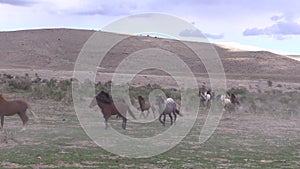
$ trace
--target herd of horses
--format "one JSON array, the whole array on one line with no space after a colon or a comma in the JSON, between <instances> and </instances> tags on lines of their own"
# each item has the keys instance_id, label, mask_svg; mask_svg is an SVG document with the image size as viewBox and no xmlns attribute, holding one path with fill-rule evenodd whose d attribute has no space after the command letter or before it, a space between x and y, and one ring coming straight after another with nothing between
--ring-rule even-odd
<instances>
[{"instance_id":1,"label":"herd of horses","mask_svg":"<svg viewBox=\"0 0 300 169\"><path fill-rule=\"evenodd\" d=\"M114 99L106 92L102 91L94 97L89 106L91 108L97 105L101 110L103 117L105 120L105 128L109 127L108 126L108 120L112 115L116 115L122 118L122 128L126 130L127 116L127 112L133 119L137 119L124 99L120 98L118 99ZM176 102L171 98L167 98L161 95L156 96L156 100L155 105L149 104L151 103L142 96L138 96L139 105L141 111L140 118L147 118L151 110L155 119L156 106L158 110L159 115L158 119L164 127L166 122L166 117L169 116L172 125L174 124L177 118L177 115L182 116L180 112L177 108ZM0 94L0 107L1 127L1 131L3 128L4 120L4 116L10 116L18 114L21 119L23 123L22 131L26 129L25 127L28 120L29 119L26 113L27 110L31 111L34 117L37 118L36 114L32 111L29 105L24 101L20 100L16 100L8 101ZM199 91L199 95L201 103L205 108L209 107L213 99L219 100L223 105L225 111L231 113L235 106L240 104L236 96L232 93L227 92L227 95L222 95L214 96L214 93L210 90L203 92ZM147 115L144 114L144 111L147 111Z\"/></svg>"},{"instance_id":2,"label":"herd of horses","mask_svg":"<svg viewBox=\"0 0 300 169\"><path fill-rule=\"evenodd\" d=\"M200 97L200 101L201 105L207 108L209 107L212 101L213 100L215 99L223 104L224 108L224 111L227 112L231 113L235 110L236 106L240 105L240 103L238 99L234 93L226 92L226 94L224 95L219 95L215 96L214 93L215 92L210 91L212 90L208 90L204 92L200 91L199 92L198 96Z\"/></svg>"},{"instance_id":3,"label":"herd of horses","mask_svg":"<svg viewBox=\"0 0 300 169\"><path fill-rule=\"evenodd\" d=\"M166 117L169 116L171 125L175 124L177 117L177 115L182 116L181 112L177 108L176 102L171 98L167 98L161 95L156 97L156 106L151 104L148 100L141 96L138 96L139 107L141 111L140 118L148 118L151 109L154 118L156 118L155 114L157 105L158 108L159 115L158 119L164 127L166 122ZM98 105L102 113L105 120L105 127L107 128L108 119L113 115L117 115L117 116L122 118L123 121L122 126L123 129L126 129L126 124L127 120L126 115L127 111L135 120L136 118L132 112L129 107L123 99L112 99L108 93L102 91L97 95L95 96L89 106L91 108ZM203 92L199 92L200 101L206 108L210 106L212 100L215 99L219 100L223 105L225 111L231 113L236 106L240 104L235 94L227 92L226 95L219 95L214 98L214 93L210 90ZM148 111L145 116L144 111Z\"/></svg>"}]
</instances>

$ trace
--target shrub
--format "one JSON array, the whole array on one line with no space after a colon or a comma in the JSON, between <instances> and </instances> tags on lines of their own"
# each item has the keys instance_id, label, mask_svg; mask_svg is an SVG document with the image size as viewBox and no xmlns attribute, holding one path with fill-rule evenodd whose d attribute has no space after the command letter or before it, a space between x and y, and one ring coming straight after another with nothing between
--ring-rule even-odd
<instances>
[{"instance_id":1,"label":"shrub","mask_svg":"<svg viewBox=\"0 0 300 169\"><path fill-rule=\"evenodd\" d=\"M32 96L36 98L43 99L52 99L56 101L62 101L65 103L70 104L72 101L72 86L71 79L69 80L64 80L58 81L55 79L51 79L49 80L45 80L45 83L39 83L39 84L34 86L32 92Z\"/></svg>"},{"instance_id":2,"label":"shrub","mask_svg":"<svg viewBox=\"0 0 300 169\"><path fill-rule=\"evenodd\" d=\"M7 81L8 85L11 90L22 90L26 91L31 90L32 83L30 79L28 78L17 78L15 79L10 79Z\"/></svg>"},{"instance_id":3,"label":"shrub","mask_svg":"<svg viewBox=\"0 0 300 169\"><path fill-rule=\"evenodd\" d=\"M267 81L268 87L272 87L272 81L270 80Z\"/></svg>"},{"instance_id":4,"label":"shrub","mask_svg":"<svg viewBox=\"0 0 300 169\"><path fill-rule=\"evenodd\" d=\"M227 91L230 93L232 93L236 95L245 95L249 93L249 91L245 88L232 88Z\"/></svg>"}]
</instances>

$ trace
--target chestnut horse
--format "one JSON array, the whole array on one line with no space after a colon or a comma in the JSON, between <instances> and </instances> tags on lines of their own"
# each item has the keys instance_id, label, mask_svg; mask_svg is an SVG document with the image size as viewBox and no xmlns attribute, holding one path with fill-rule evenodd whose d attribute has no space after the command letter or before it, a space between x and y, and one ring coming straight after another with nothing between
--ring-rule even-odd
<instances>
[{"instance_id":1,"label":"chestnut horse","mask_svg":"<svg viewBox=\"0 0 300 169\"><path fill-rule=\"evenodd\" d=\"M120 118L121 116L123 121L122 124L122 128L125 129L126 129L126 125L127 121L126 115L127 111L134 119L136 119L133 113L130 109L129 107L123 99L117 99L113 101L109 94L103 91L101 91L92 101L89 106L91 108L95 106L96 105L98 105L102 112L103 116L105 120L105 127L107 130L108 124L107 126L108 120L112 115L118 115Z\"/></svg>"},{"instance_id":2,"label":"chestnut horse","mask_svg":"<svg viewBox=\"0 0 300 169\"><path fill-rule=\"evenodd\" d=\"M155 107L148 102L150 101L146 101L142 96L138 96L139 106L140 104L141 113L140 117L143 116L145 118L147 118L150 112L150 107L151 109L151 110L153 113L154 119L155 117ZM143 112L146 111L147 109L147 113L148 112L146 116L145 116Z\"/></svg>"},{"instance_id":3,"label":"chestnut horse","mask_svg":"<svg viewBox=\"0 0 300 169\"><path fill-rule=\"evenodd\" d=\"M26 113L27 108L33 114L34 118L37 118L36 114L32 111L30 107L25 101L19 100L15 100L9 101L5 100L1 93L0 95L0 107L1 125L1 130L3 129L4 121L4 116L12 116L16 114L18 114L21 119L23 123L23 127L22 130L26 130L25 126L27 122L29 119Z\"/></svg>"}]
</instances>

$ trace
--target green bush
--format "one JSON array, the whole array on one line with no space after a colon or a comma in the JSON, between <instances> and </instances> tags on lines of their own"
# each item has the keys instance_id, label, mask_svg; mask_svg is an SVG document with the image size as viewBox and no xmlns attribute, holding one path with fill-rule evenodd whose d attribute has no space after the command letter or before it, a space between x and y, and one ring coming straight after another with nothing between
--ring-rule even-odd
<instances>
[{"instance_id":1,"label":"green bush","mask_svg":"<svg viewBox=\"0 0 300 169\"><path fill-rule=\"evenodd\" d=\"M64 80L58 81L55 79L51 79L49 80L44 80L45 83L39 83L39 84L34 86L32 92L32 96L36 98L43 99L52 99L56 101L62 101L68 104L70 104L72 101L72 84L71 80Z\"/></svg>"},{"instance_id":2,"label":"green bush","mask_svg":"<svg viewBox=\"0 0 300 169\"><path fill-rule=\"evenodd\" d=\"M18 78L18 77L15 79L11 79L7 80L7 83L10 89L13 90L22 90L26 91L31 90L32 83L30 79L28 78Z\"/></svg>"},{"instance_id":3,"label":"green bush","mask_svg":"<svg viewBox=\"0 0 300 169\"><path fill-rule=\"evenodd\" d=\"M232 93L236 95L242 95L243 96L248 94L250 92L245 88L232 88L227 91L230 93Z\"/></svg>"}]
</instances>

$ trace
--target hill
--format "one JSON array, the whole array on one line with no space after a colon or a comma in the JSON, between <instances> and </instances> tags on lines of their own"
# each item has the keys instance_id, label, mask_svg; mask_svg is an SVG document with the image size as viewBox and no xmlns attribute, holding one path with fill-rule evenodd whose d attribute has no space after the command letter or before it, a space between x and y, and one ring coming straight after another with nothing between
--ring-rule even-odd
<instances>
[{"instance_id":1,"label":"hill","mask_svg":"<svg viewBox=\"0 0 300 169\"><path fill-rule=\"evenodd\" d=\"M95 31L89 30L61 29L41 29L39 30L31 30L4 32L0 32L0 65L2 69L17 69L21 68L30 69L38 69L72 71L76 60L81 49L84 44ZM258 77L263 76L272 77L291 78L292 75L299 78L297 74L300 70L300 62L284 56L265 51L231 51L220 46L214 45L215 48L219 55L224 66L225 72L227 76L252 77ZM104 70L108 72L112 71L119 62L129 54L140 49L155 47L167 50L177 54L189 65L194 72L200 75L206 73L205 68L199 59L193 56L194 53L184 48L182 42L175 40L158 38L143 36L131 36L125 41L119 43L108 53L106 58L102 62L101 67L105 68ZM121 35L104 32L99 32L103 34L110 34L110 36L123 36ZM208 44L198 43L200 48ZM197 42L186 42L195 44Z\"/></svg>"}]
</instances>

